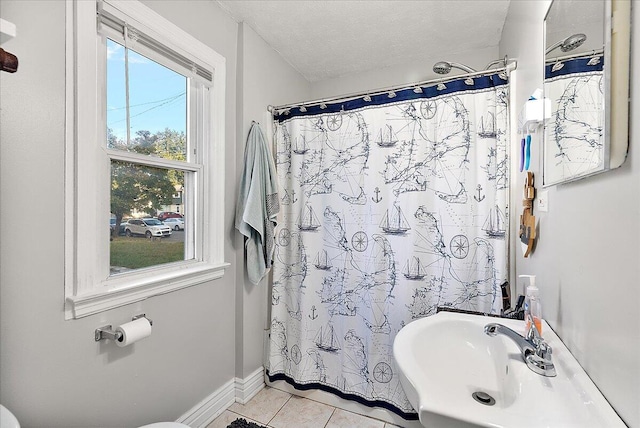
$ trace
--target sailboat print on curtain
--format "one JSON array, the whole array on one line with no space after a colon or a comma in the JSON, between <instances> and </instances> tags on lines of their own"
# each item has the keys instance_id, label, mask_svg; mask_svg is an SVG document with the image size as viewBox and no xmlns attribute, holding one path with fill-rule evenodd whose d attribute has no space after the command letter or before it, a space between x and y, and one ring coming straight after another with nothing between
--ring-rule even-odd
<instances>
[{"instance_id":1,"label":"sailboat print on curtain","mask_svg":"<svg viewBox=\"0 0 640 428\"><path fill-rule=\"evenodd\" d=\"M303 211L300 215L297 222L298 228L303 231L313 231L319 228L320 224L318 219L311 205L306 205Z\"/></svg>"},{"instance_id":2,"label":"sailboat print on curtain","mask_svg":"<svg viewBox=\"0 0 640 428\"><path fill-rule=\"evenodd\" d=\"M391 209L386 211L380 226L385 233L394 234L403 234L411 229L400 207L395 206Z\"/></svg>"},{"instance_id":3,"label":"sailboat print on curtain","mask_svg":"<svg viewBox=\"0 0 640 428\"><path fill-rule=\"evenodd\" d=\"M301 135L295 139L295 142L293 151L295 154L299 154L299 155L307 153L308 149L306 141L306 137L303 135Z\"/></svg>"},{"instance_id":4,"label":"sailboat print on curtain","mask_svg":"<svg viewBox=\"0 0 640 428\"><path fill-rule=\"evenodd\" d=\"M404 275L407 279L416 280L423 279L426 275L426 269L422 265L418 257L414 256L412 260L408 260L403 271Z\"/></svg>"},{"instance_id":5,"label":"sailboat print on curtain","mask_svg":"<svg viewBox=\"0 0 640 428\"><path fill-rule=\"evenodd\" d=\"M493 113L488 112L486 116L486 121L485 116L481 116L480 121L478 132L478 136L481 138L496 138L495 121Z\"/></svg>"},{"instance_id":6,"label":"sailboat print on curtain","mask_svg":"<svg viewBox=\"0 0 640 428\"><path fill-rule=\"evenodd\" d=\"M329 262L328 258L327 251L323 249L320 253L319 251L314 265L317 269L323 270L327 270L331 269L331 265Z\"/></svg>"},{"instance_id":7,"label":"sailboat print on curtain","mask_svg":"<svg viewBox=\"0 0 640 428\"><path fill-rule=\"evenodd\" d=\"M385 125L384 130L380 128L380 131L377 140L376 138L376 143L381 147L389 147L393 146L399 141L393 132L393 129L391 125Z\"/></svg>"},{"instance_id":8,"label":"sailboat print on curtain","mask_svg":"<svg viewBox=\"0 0 640 428\"><path fill-rule=\"evenodd\" d=\"M339 340L331 324L327 324L326 326L320 328L315 338L315 342L317 347L322 350L330 352L335 352L340 350Z\"/></svg>"},{"instance_id":9,"label":"sailboat print on curtain","mask_svg":"<svg viewBox=\"0 0 640 428\"><path fill-rule=\"evenodd\" d=\"M486 233L489 237L496 238L504 238L506 231L506 226L504 214L496 204L495 208L490 211L482 228Z\"/></svg>"},{"instance_id":10,"label":"sailboat print on curtain","mask_svg":"<svg viewBox=\"0 0 640 428\"><path fill-rule=\"evenodd\" d=\"M475 77L473 86L459 79L446 83L447 93L428 87L420 94L400 89L393 100L383 96L374 103L356 100L322 109L312 105L304 113L292 108L288 115L275 115L275 138L279 183L287 197L279 218L273 275L270 346L267 374L272 381L283 380L303 389L318 388L364 404L382 407L410 420L418 418L402 390L392 350L393 339L399 330L414 319L434 314L439 306L497 314L502 300L500 286L507 278L507 243L508 147L507 82L496 75Z\"/></svg>"}]
</instances>

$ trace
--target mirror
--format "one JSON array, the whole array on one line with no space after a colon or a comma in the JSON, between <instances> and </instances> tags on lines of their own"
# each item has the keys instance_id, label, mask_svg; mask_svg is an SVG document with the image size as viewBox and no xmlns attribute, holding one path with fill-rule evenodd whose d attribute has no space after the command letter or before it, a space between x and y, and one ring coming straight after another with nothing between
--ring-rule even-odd
<instances>
[{"instance_id":1,"label":"mirror","mask_svg":"<svg viewBox=\"0 0 640 428\"><path fill-rule=\"evenodd\" d=\"M630 2L623 0L553 0L545 18L545 46L544 97L550 100L551 112L545 112L545 120L543 143L543 187L576 180L619 167L626 158L628 143L630 30Z\"/></svg>"}]
</instances>

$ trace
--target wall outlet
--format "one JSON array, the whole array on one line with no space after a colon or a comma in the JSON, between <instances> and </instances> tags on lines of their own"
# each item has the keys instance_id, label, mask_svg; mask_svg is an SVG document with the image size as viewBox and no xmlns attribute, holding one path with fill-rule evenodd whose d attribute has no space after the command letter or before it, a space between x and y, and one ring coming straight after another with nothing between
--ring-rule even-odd
<instances>
[{"instance_id":1,"label":"wall outlet","mask_svg":"<svg viewBox=\"0 0 640 428\"><path fill-rule=\"evenodd\" d=\"M543 190L545 191L540 191L537 196L537 209L542 212L548 212L548 203L549 205L548 196L548 190Z\"/></svg>"}]
</instances>

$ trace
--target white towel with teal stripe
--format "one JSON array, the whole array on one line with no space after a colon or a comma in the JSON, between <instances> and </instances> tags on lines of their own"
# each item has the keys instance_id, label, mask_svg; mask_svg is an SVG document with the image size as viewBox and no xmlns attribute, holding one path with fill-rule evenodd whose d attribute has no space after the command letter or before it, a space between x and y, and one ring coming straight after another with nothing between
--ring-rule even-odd
<instances>
[{"instance_id":1,"label":"white towel with teal stripe","mask_svg":"<svg viewBox=\"0 0 640 428\"><path fill-rule=\"evenodd\" d=\"M279 211L279 203L277 189L277 176L275 166L264 134L258 123L253 122L247 139L244 156L244 167L241 178L236 211L236 219L235 226L245 237L246 265L249 280L257 285L271 267L274 248L274 231L276 224L276 217Z\"/></svg>"}]
</instances>

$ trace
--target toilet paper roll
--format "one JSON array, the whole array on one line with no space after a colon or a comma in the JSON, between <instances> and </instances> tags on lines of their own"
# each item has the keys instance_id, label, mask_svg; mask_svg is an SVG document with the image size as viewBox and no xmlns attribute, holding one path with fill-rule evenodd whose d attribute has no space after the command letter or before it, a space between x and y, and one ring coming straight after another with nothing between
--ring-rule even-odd
<instances>
[{"instance_id":1,"label":"toilet paper roll","mask_svg":"<svg viewBox=\"0 0 640 428\"><path fill-rule=\"evenodd\" d=\"M119 347L124 347L129 345L149 336L151 333L151 325L148 319L144 317L141 317L131 322L123 324L117 327L116 332L121 332L121 338L115 341Z\"/></svg>"}]
</instances>

